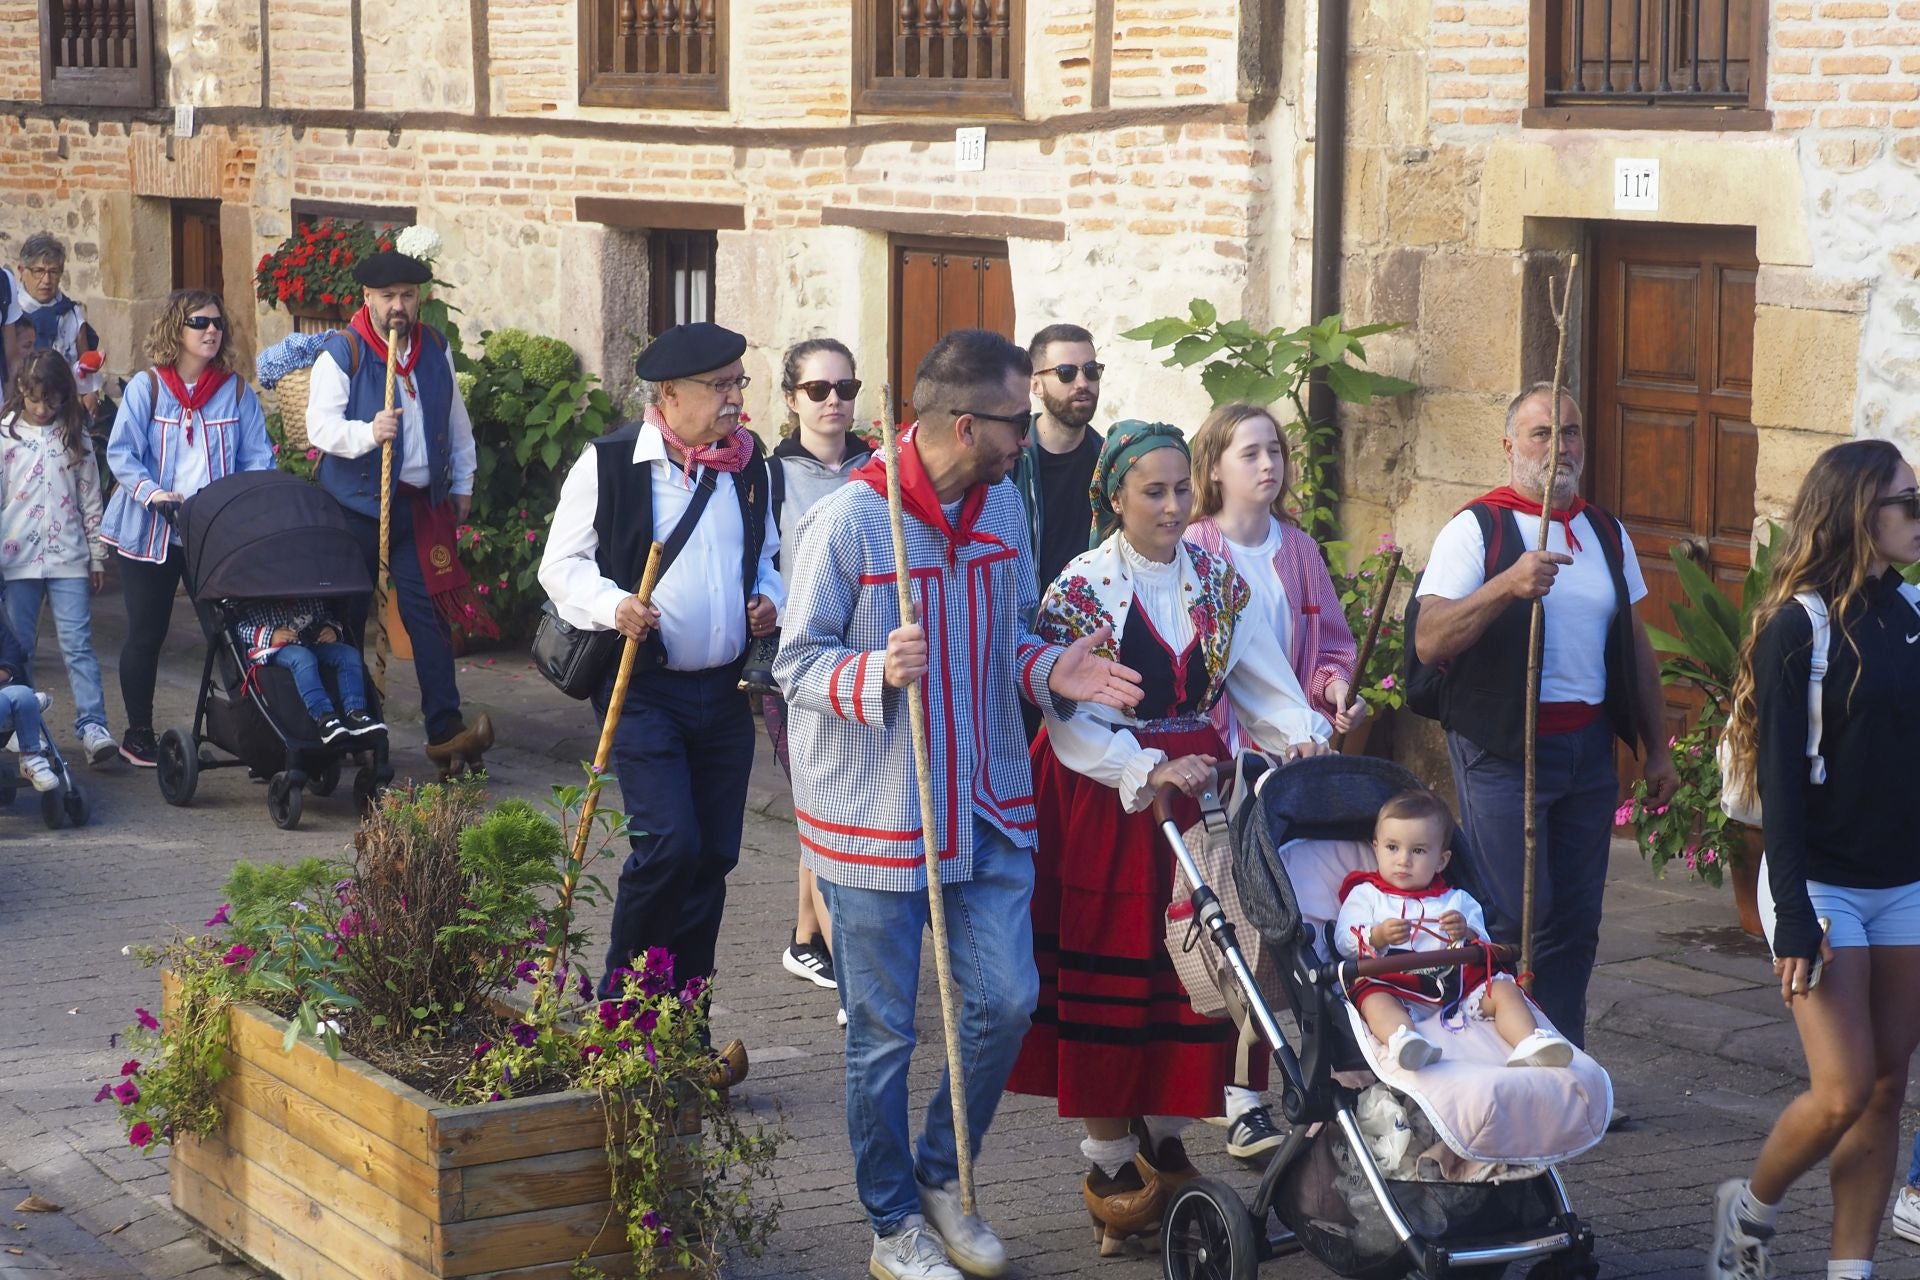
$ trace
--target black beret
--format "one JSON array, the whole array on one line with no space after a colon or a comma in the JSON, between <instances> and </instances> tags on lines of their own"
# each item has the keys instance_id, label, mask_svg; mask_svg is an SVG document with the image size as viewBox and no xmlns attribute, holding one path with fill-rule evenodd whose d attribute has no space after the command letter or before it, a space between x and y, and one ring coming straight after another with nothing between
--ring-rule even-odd
<instances>
[{"instance_id":1,"label":"black beret","mask_svg":"<svg viewBox=\"0 0 1920 1280\"><path fill-rule=\"evenodd\" d=\"M404 284L426 284L432 280L432 270L426 262L396 251L389 250L376 253L364 259L355 266L353 273L355 280L364 287L381 288Z\"/></svg>"},{"instance_id":2,"label":"black beret","mask_svg":"<svg viewBox=\"0 0 1920 1280\"><path fill-rule=\"evenodd\" d=\"M661 382L719 369L740 358L748 345L745 336L712 322L696 322L673 326L662 333L643 350L635 364L636 375L644 381Z\"/></svg>"}]
</instances>

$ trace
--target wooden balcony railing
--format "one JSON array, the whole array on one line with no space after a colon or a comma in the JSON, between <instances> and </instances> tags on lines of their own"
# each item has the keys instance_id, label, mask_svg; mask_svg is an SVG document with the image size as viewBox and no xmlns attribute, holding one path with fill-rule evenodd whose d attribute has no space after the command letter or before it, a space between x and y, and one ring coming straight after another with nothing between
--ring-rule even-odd
<instances>
[{"instance_id":1,"label":"wooden balcony railing","mask_svg":"<svg viewBox=\"0 0 1920 1280\"><path fill-rule=\"evenodd\" d=\"M1021 101L1024 13L1022 0L855 0L855 110L865 112L953 113L963 115L1018 115Z\"/></svg>"},{"instance_id":2,"label":"wooden balcony railing","mask_svg":"<svg viewBox=\"0 0 1920 1280\"><path fill-rule=\"evenodd\" d=\"M586 105L724 110L727 102L727 0L581 0L581 102Z\"/></svg>"},{"instance_id":3,"label":"wooden balcony railing","mask_svg":"<svg viewBox=\"0 0 1920 1280\"><path fill-rule=\"evenodd\" d=\"M1575 123L1581 108L1657 111L1668 123L1683 124L1689 111L1711 128L1714 116L1764 111L1764 70L1765 0L1533 0L1533 106L1560 109ZM1660 121L1648 115L1643 122L1657 128Z\"/></svg>"},{"instance_id":4,"label":"wooden balcony railing","mask_svg":"<svg viewBox=\"0 0 1920 1280\"><path fill-rule=\"evenodd\" d=\"M151 107L156 101L150 0L39 0L39 28L41 35L41 84L43 100L50 104Z\"/></svg>"}]
</instances>

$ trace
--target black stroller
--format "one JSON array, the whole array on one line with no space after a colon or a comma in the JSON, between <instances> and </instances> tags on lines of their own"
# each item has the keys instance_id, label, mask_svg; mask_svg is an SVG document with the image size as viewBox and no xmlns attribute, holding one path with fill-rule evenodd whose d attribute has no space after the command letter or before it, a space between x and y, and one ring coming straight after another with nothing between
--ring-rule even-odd
<instances>
[{"instance_id":1,"label":"black stroller","mask_svg":"<svg viewBox=\"0 0 1920 1280\"><path fill-rule=\"evenodd\" d=\"M1449 1181L1384 1175L1356 1118L1363 1092L1378 1081L1350 1022L1346 988L1361 976L1478 962L1482 951L1465 949L1342 961L1334 951L1325 905L1335 891L1289 875L1325 878L1309 850L1344 847L1369 839L1379 807L1396 792L1419 785L1412 774L1386 761L1344 756L1310 758L1280 768L1251 751L1234 761L1225 808L1216 795L1201 801L1209 833L1225 832L1246 921L1275 953L1282 991L1261 992L1213 890L1204 881L1161 795L1154 809L1193 890L1194 945L1218 947L1251 1024L1270 1047L1289 1134L1266 1169L1250 1208L1226 1184L1204 1176L1184 1185L1169 1200L1163 1223L1161 1257L1167 1280L1252 1280L1261 1261L1304 1250L1342 1276L1386 1280L1411 1273L1433 1280L1470 1276L1490 1280L1515 1262L1532 1263L1532 1280L1590 1280L1598 1274L1592 1232L1574 1214L1552 1163L1599 1140L1612 1089L1589 1058L1587 1081L1598 1072L1597 1125L1583 1117L1578 1142L1550 1147L1502 1181ZM1506 1072L1497 1085L1560 1087L1540 1072ZM1289 1044L1272 1011L1275 1004L1291 1009L1298 1025L1299 1052ZM1462 859L1455 858L1448 873L1458 883ZM1270 1211L1283 1230L1268 1236Z\"/></svg>"},{"instance_id":2,"label":"black stroller","mask_svg":"<svg viewBox=\"0 0 1920 1280\"><path fill-rule=\"evenodd\" d=\"M358 758L351 794L362 813L392 778L386 733L325 745L287 669L262 663L250 672L233 630L235 600L303 597L344 598L372 592L361 551L334 499L316 486L280 471L251 471L217 479L181 507L175 519L185 554L184 580L209 643L192 727L168 729L159 740L157 776L162 795L170 805L185 806L193 799L201 770L241 765L268 782L267 807L275 826L290 830L299 823L306 791L324 797L335 791L349 757ZM378 717L378 691L368 684L369 710ZM214 746L236 758L219 760L208 749Z\"/></svg>"}]
</instances>

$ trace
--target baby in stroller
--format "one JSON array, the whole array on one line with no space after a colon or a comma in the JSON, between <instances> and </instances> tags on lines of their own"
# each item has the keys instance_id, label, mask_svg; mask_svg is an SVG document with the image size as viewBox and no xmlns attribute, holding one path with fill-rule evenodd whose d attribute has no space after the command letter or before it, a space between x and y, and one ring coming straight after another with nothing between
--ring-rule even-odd
<instances>
[{"instance_id":1,"label":"baby in stroller","mask_svg":"<svg viewBox=\"0 0 1920 1280\"><path fill-rule=\"evenodd\" d=\"M1486 941L1482 908L1465 890L1449 886L1441 874L1450 860L1454 819L1444 803L1430 792L1412 788L1392 796L1378 811L1372 844L1377 871L1353 871L1343 882L1333 941L1340 954L1352 960L1410 951L1443 950ZM1434 972L1415 971L1359 980L1349 993L1373 1035L1385 1046L1390 1060L1405 1070L1417 1070L1442 1057L1442 1047L1416 1029L1416 1021L1434 1014L1489 1017L1510 1049L1507 1066L1567 1067L1573 1059L1572 1045L1564 1037L1540 1027L1529 1002L1512 977L1484 963Z\"/></svg>"},{"instance_id":2,"label":"baby in stroller","mask_svg":"<svg viewBox=\"0 0 1920 1280\"><path fill-rule=\"evenodd\" d=\"M287 600L243 600L234 602L233 626L240 651L245 655L249 668L266 663L289 670L323 743L330 744L347 735L356 738L386 731L386 726L368 712L363 664L358 649L344 641L342 627L323 599L313 597ZM340 700L337 708L327 688L323 672L331 671Z\"/></svg>"},{"instance_id":3,"label":"baby in stroller","mask_svg":"<svg viewBox=\"0 0 1920 1280\"><path fill-rule=\"evenodd\" d=\"M18 770L36 792L52 792L61 785L61 777L49 757L50 741L42 720L43 698L26 683L27 663L24 650L4 618L0 615L0 743L12 734L19 750Z\"/></svg>"}]
</instances>

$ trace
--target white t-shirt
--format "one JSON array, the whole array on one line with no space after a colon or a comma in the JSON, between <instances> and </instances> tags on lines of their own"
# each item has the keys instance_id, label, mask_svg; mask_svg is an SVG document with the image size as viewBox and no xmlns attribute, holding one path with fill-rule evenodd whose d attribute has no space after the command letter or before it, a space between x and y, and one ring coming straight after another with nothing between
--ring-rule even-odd
<instances>
[{"instance_id":1,"label":"white t-shirt","mask_svg":"<svg viewBox=\"0 0 1920 1280\"><path fill-rule=\"evenodd\" d=\"M1222 537L1230 551L1234 568L1247 583L1252 594L1250 617L1266 619L1274 630L1281 649L1288 652L1290 645L1291 610L1275 563L1285 529L1278 519L1270 516L1266 538L1258 546L1250 546Z\"/></svg>"},{"instance_id":2,"label":"white t-shirt","mask_svg":"<svg viewBox=\"0 0 1920 1280\"><path fill-rule=\"evenodd\" d=\"M1541 699L1545 702L1604 703L1606 688L1604 653L1608 627L1617 602L1599 535L1584 511L1572 520L1572 533L1581 546L1577 552L1569 550L1566 523L1556 519L1551 524L1547 549L1573 555L1573 564L1560 566L1552 589L1546 594ZM1473 512L1463 510L1446 525L1436 539L1418 594L1456 600L1467 597L1485 584L1485 543ZM1624 553L1624 575L1631 603L1648 594L1633 546L1623 526L1619 530ZM1516 515L1525 549L1539 550L1536 516Z\"/></svg>"}]
</instances>

